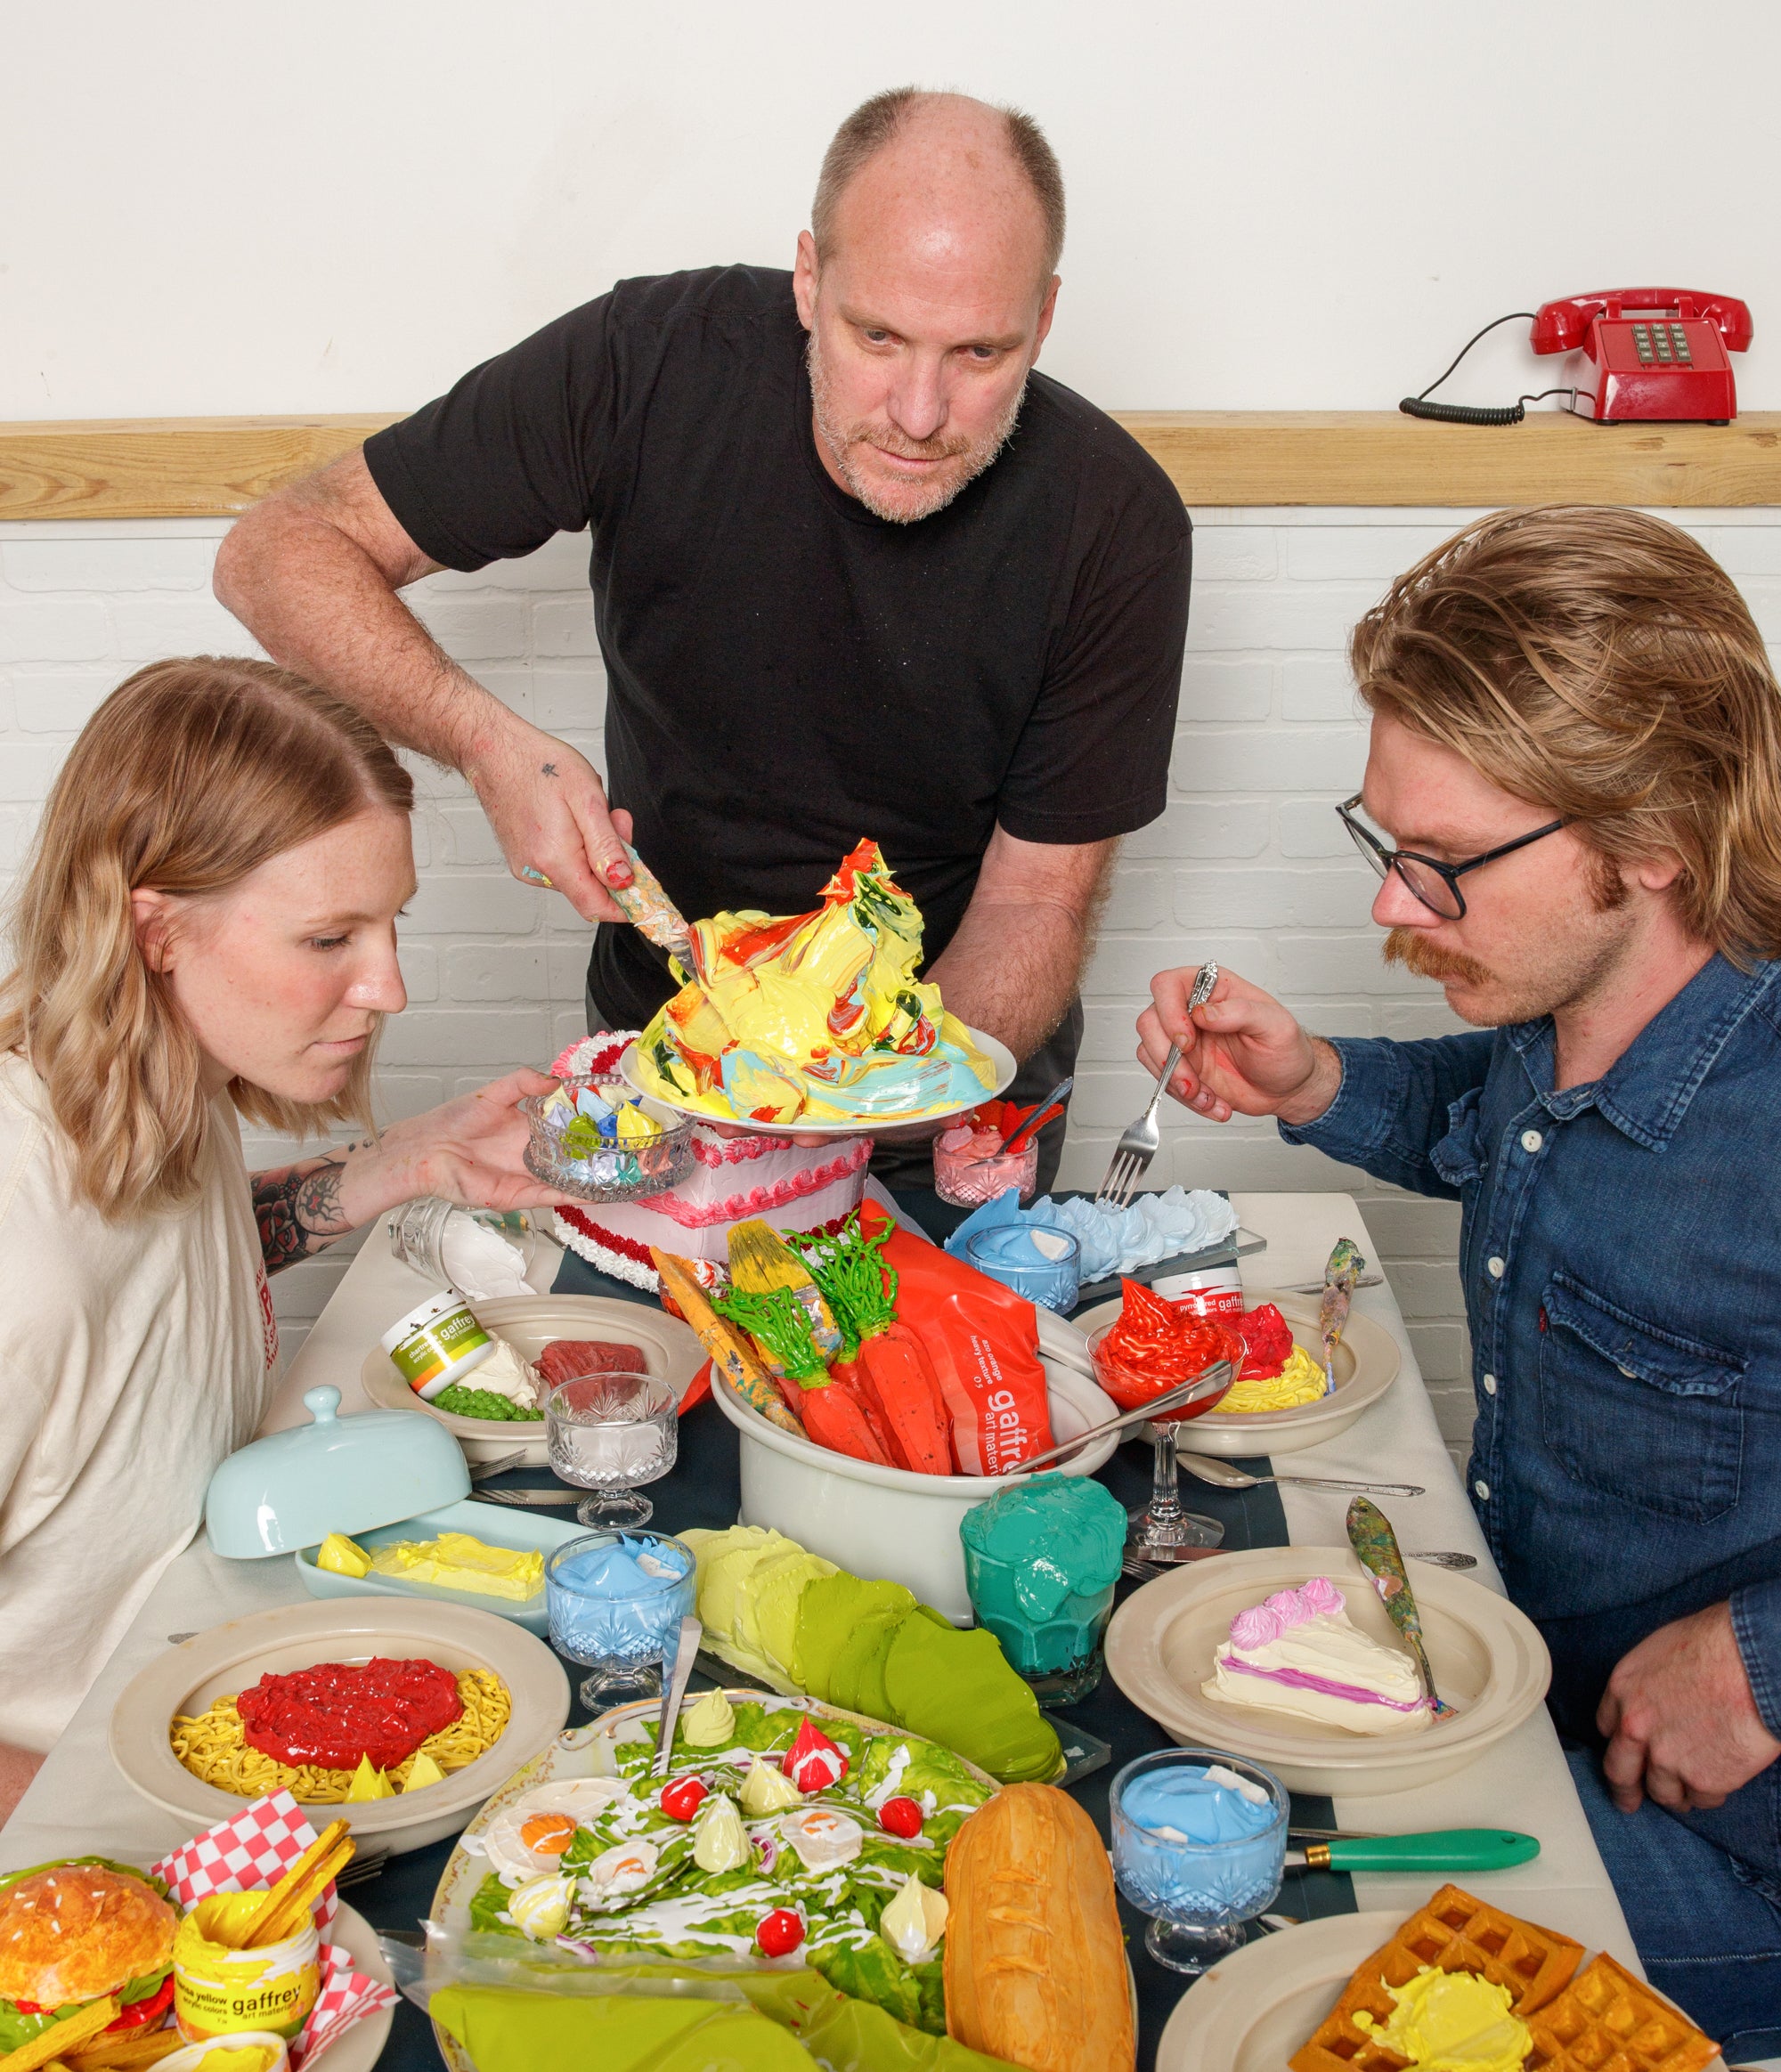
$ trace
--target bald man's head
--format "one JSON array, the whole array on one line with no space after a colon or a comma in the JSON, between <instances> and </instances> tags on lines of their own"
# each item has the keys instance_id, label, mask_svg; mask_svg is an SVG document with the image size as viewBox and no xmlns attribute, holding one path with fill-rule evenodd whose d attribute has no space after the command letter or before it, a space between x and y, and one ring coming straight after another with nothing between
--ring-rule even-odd
<instances>
[{"instance_id":1,"label":"bald man's head","mask_svg":"<svg viewBox=\"0 0 1781 2072\"><path fill-rule=\"evenodd\" d=\"M1047 280L1058 265L1065 234L1065 196L1061 171L1053 149L1034 118L1016 110L993 105L957 93L923 92L912 86L882 92L856 109L838 128L824 158L812 208L811 227L818 259L826 259L847 228L844 207L849 190L876 159L879 175L921 180L930 207L949 211L964 208L1025 218L1037 240L1039 280Z\"/></svg>"}]
</instances>

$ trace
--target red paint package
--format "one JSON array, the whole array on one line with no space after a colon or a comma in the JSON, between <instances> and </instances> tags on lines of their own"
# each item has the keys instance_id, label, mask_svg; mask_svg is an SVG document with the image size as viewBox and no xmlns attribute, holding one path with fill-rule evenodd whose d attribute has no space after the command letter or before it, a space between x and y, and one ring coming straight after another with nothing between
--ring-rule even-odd
<instances>
[{"instance_id":1,"label":"red paint package","mask_svg":"<svg viewBox=\"0 0 1781 2072\"><path fill-rule=\"evenodd\" d=\"M1036 1312L1031 1303L901 1227L893 1227L880 1255L897 1274L898 1322L919 1338L941 1391L950 1422L954 1457L959 1473L974 1475L995 1475L1053 1446L1045 1371L1038 1354ZM871 1237L892 1221L869 1199L859 1207L861 1227Z\"/></svg>"}]
</instances>

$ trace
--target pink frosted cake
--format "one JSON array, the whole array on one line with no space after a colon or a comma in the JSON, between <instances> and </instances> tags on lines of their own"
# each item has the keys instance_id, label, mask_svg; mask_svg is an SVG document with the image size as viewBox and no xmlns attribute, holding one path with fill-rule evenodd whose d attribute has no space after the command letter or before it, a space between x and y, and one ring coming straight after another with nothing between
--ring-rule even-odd
<instances>
[{"instance_id":1,"label":"pink frosted cake","mask_svg":"<svg viewBox=\"0 0 1781 2072\"><path fill-rule=\"evenodd\" d=\"M864 1192L874 1141L863 1136L814 1148L785 1138L761 1135L726 1136L712 1126L695 1123L693 1170L669 1191L637 1200L609 1204L560 1204L554 1212L562 1242L602 1271L653 1292L658 1286L649 1251L652 1245L686 1258L721 1261L728 1257L728 1232L736 1222L758 1216L780 1230L808 1230L837 1221L858 1206ZM554 1077L616 1071L618 1059L636 1033L607 1031L572 1046L549 1068Z\"/></svg>"},{"instance_id":2,"label":"pink frosted cake","mask_svg":"<svg viewBox=\"0 0 1781 2072\"><path fill-rule=\"evenodd\" d=\"M1317 1575L1298 1589L1281 1591L1238 1613L1215 1657L1215 1676L1201 1686L1203 1695L1235 1704L1270 1710L1365 1735L1403 1733L1427 1727L1432 1718L1413 1660L1407 1653L1378 1644L1351 1624L1342 1592L1330 1579Z\"/></svg>"}]
</instances>

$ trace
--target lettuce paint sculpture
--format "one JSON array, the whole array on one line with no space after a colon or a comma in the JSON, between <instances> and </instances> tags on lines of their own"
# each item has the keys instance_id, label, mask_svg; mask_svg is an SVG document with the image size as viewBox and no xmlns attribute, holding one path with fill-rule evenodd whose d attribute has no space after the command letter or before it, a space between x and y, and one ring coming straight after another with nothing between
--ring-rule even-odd
<instances>
[{"instance_id":1,"label":"lettuce paint sculpture","mask_svg":"<svg viewBox=\"0 0 1781 2072\"><path fill-rule=\"evenodd\" d=\"M674 964L683 989L659 1012L638 1042L638 1073L647 1091L694 1111L725 1120L825 1123L899 1122L973 1104L995 1086L996 1070L962 1023L945 1011L938 987L914 979L922 952L922 917L913 900L895 884L874 841L862 841L842 862L813 914L777 917L753 911L726 912L692 925L687 962Z\"/></svg>"}]
</instances>

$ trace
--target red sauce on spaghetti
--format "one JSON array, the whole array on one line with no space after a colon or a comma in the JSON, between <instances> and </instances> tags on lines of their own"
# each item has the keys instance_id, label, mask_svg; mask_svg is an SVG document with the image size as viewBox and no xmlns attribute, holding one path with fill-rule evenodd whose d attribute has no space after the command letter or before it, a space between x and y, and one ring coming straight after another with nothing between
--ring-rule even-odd
<instances>
[{"instance_id":1,"label":"red sauce on spaghetti","mask_svg":"<svg viewBox=\"0 0 1781 2072\"><path fill-rule=\"evenodd\" d=\"M364 1664L322 1663L288 1674L268 1674L238 1696L237 1704L248 1745L285 1764L354 1770L365 1756L376 1768L388 1769L404 1761L427 1738L459 1719L464 1708L454 1673L429 1661L375 1658Z\"/></svg>"}]
</instances>

